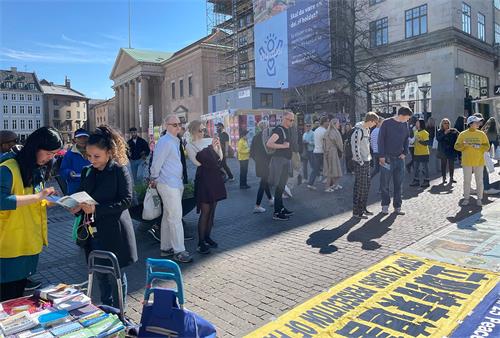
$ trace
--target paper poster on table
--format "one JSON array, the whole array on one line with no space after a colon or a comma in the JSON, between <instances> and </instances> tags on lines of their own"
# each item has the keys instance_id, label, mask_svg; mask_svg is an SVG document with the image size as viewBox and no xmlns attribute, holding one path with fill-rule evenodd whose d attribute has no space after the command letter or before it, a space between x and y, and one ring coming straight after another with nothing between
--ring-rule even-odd
<instances>
[{"instance_id":1,"label":"paper poster on table","mask_svg":"<svg viewBox=\"0 0 500 338\"><path fill-rule=\"evenodd\" d=\"M498 283L500 279L498 274L484 270L466 268L405 254L398 253L332 287L329 291L322 293L281 316L276 320L251 333L246 337L436 337L445 337L450 335L453 331Z\"/></svg>"}]
</instances>

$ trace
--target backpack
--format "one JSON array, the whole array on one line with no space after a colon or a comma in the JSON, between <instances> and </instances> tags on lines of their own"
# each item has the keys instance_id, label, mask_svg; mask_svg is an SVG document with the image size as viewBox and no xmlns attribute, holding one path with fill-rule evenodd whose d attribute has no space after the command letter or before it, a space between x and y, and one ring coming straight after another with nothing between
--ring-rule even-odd
<instances>
[{"instance_id":1,"label":"backpack","mask_svg":"<svg viewBox=\"0 0 500 338\"><path fill-rule=\"evenodd\" d=\"M263 145L265 150L268 155L271 155L275 153L276 149L272 149L268 147L267 148L267 143L273 133L273 131L271 128L267 128L262 131L262 139ZM281 130L285 136L286 138L286 134L285 132L281 126L278 126Z\"/></svg>"},{"instance_id":2,"label":"backpack","mask_svg":"<svg viewBox=\"0 0 500 338\"><path fill-rule=\"evenodd\" d=\"M364 132L362 128L354 127L348 133L347 137L345 141L344 147L344 151L346 158L348 161L352 161L353 156L352 149L352 141L351 143L352 136L357 129L360 129L362 133L362 139L364 136Z\"/></svg>"}]
</instances>

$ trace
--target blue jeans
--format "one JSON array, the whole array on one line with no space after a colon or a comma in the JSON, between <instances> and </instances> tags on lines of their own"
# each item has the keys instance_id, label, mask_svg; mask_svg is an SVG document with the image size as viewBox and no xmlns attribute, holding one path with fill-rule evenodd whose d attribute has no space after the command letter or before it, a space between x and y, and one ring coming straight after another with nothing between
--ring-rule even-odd
<instances>
[{"instance_id":1,"label":"blue jeans","mask_svg":"<svg viewBox=\"0 0 500 338\"><path fill-rule=\"evenodd\" d=\"M402 204L402 183L404 178L404 174L405 164L404 160L397 157L386 157L386 161L390 166L389 170L381 166L381 194L382 198L381 205L384 206L389 206L391 201L390 192L390 183L392 179L394 189L394 193L393 204L394 208L401 208Z\"/></svg>"},{"instance_id":2,"label":"blue jeans","mask_svg":"<svg viewBox=\"0 0 500 338\"><path fill-rule=\"evenodd\" d=\"M311 163L312 165L312 171L309 180L308 184L310 185L314 185L315 179L320 175L321 167L321 166L323 162L323 153L313 153L313 158Z\"/></svg>"}]
</instances>

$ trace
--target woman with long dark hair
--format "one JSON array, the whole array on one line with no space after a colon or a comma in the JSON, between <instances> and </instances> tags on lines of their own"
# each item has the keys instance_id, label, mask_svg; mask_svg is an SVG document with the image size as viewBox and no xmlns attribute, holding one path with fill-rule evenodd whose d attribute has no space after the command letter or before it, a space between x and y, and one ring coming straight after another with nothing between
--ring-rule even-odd
<instances>
[{"instance_id":1,"label":"woman with long dark hair","mask_svg":"<svg viewBox=\"0 0 500 338\"><path fill-rule=\"evenodd\" d=\"M46 202L45 198L55 193L54 187L45 187L45 182L48 180L52 165L52 161L57 152L63 147L63 141L58 131L48 127L42 127L33 132L27 139L25 145L17 154L13 152L6 153L0 159L0 297L0 301L21 297L24 291L28 277L36 271L39 256L44 245L48 244Z\"/></svg>"},{"instance_id":2,"label":"woman with long dark hair","mask_svg":"<svg viewBox=\"0 0 500 338\"><path fill-rule=\"evenodd\" d=\"M255 213L262 213L266 211L261 205L264 193L265 193L271 206L274 205L274 200L271 193L268 181L269 171L269 165L271 157L266 151L264 143L265 142L263 134L268 128L268 121L260 121L257 126L260 131L253 137L250 149L250 157L254 160L256 176L261 178L257 194L256 204L253 211Z\"/></svg>"},{"instance_id":3,"label":"woman with long dark hair","mask_svg":"<svg viewBox=\"0 0 500 338\"><path fill-rule=\"evenodd\" d=\"M200 214L198 225L198 229L199 241L197 251L204 254L210 253L210 248L217 248L218 245L210 236L214 223L214 219L217 202L226 198L227 196L222 176L220 172L220 162L223 155L220 143L218 138L204 138L204 129L200 120L194 120L189 123L188 129L191 136L191 140L186 147L189 159L197 166L195 181L195 196L197 203L197 210Z\"/></svg>"},{"instance_id":4,"label":"woman with long dark hair","mask_svg":"<svg viewBox=\"0 0 500 338\"><path fill-rule=\"evenodd\" d=\"M122 136L111 127L103 125L90 135L86 148L87 155L91 165L83 169L81 183L79 190L87 192L98 204L94 205L82 203L71 211L82 216L82 221L79 228L78 235L79 243L84 247L87 258L92 250L110 251L116 255L121 269L123 288L123 295L125 299L127 292L127 279L123 269L138 260L135 235L131 217L128 210L132 200L132 181L127 165L128 161L127 154L127 144ZM101 297L102 304L118 307L119 301L115 281L107 274L96 273Z\"/></svg>"}]
</instances>

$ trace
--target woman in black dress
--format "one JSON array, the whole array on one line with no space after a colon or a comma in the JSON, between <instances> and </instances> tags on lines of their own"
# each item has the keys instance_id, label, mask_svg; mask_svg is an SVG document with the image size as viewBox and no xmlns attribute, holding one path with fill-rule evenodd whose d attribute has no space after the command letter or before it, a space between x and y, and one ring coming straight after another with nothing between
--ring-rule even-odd
<instances>
[{"instance_id":1,"label":"woman in black dress","mask_svg":"<svg viewBox=\"0 0 500 338\"><path fill-rule=\"evenodd\" d=\"M189 158L197 167L195 182L195 196L197 204L197 210L200 214L198 226L199 241L197 251L203 254L208 254L211 248L217 248L218 245L210 236L214 223L214 219L217 202L221 200L226 199L227 195L220 169L220 162L223 156L221 146L218 138L204 138L204 129L200 120L194 120L190 122L188 129L191 136L191 140L186 146L186 150Z\"/></svg>"},{"instance_id":2,"label":"woman in black dress","mask_svg":"<svg viewBox=\"0 0 500 338\"><path fill-rule=\"evenodd\" d=\"M119 262L120 268L126 267L138 260L134 229L128 209L132 200L132 182L127 166L127 145L122 136L108 126L100 126L89 138L86 150L91 166L83 168L81 184L79 190L87 192L98 204L94 205L82 203L72 211L83 215L92 222L90 226L97 231L91 234L88 227L83 224L79 227L78 237L85 250L87 258L91 250L100 250L109 251L115 254ZM117 307L119 303L116 282L107 274L96 273L101 297L101 303ZM121 269L123 288L123 297L126 298L127 290L127 282L125 272Z\"/></svg>"},{"instance_id":3,"label":"woman in black dress","mask_svg":"<svg viewBox=\"0 0 500 338\"><path fill-rule=\"evenodd\" d=\"M256 201L253 213L262 213L266 211L261 205L262 199L265 192L271 206L274 204L274 200L271 194L268 181L269 169L269 163L271 158L270 154L268 154L264 145L263 132L268 130L268 121L260 121L258 124L259 132L253 137L250 149L250 156L255 162L256 176L261 178Z\"/></svg>"},{"instance_id":4,"label":"woman in black dress","mask_svg":"<svg viewBox=\"0 0 500 338\"><path fill-rule=\"evenodd\" d=\"M450 179L449 184L456 183L454 179L454 163L458 155L458 153L454 148L457 139L459 134L458 130L450 126L451 123L449 119L443 118L440 124L439 130L437 131L436 138L438 142L438 155L437 155L441 162L441 172L443 185L447 183L446 176L446 170L448 164Z\"/></svg>"}]
</instances>

